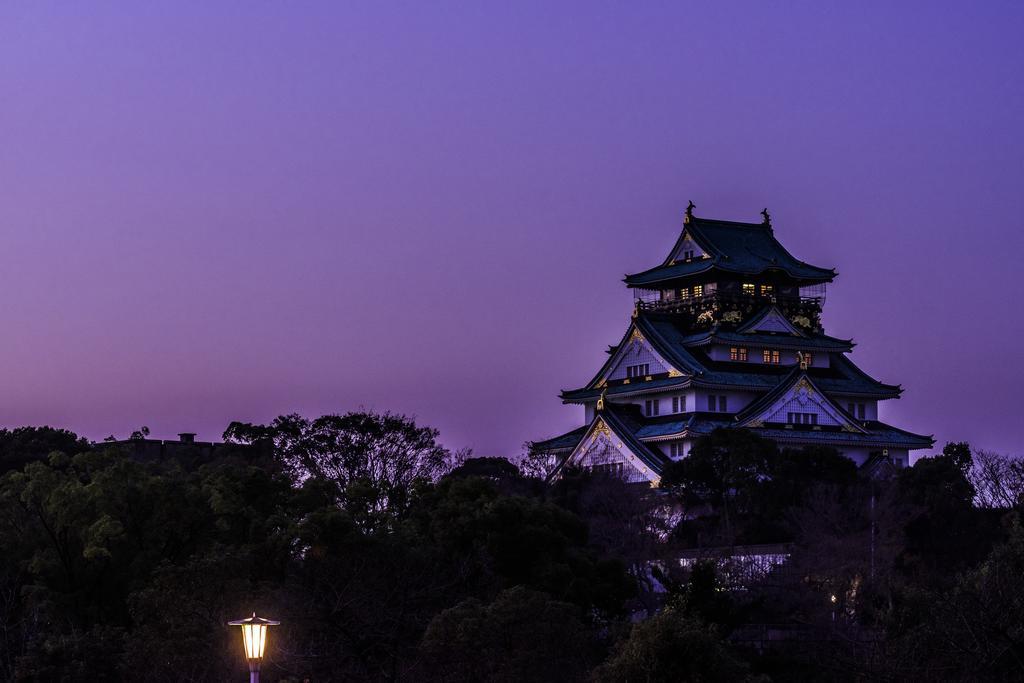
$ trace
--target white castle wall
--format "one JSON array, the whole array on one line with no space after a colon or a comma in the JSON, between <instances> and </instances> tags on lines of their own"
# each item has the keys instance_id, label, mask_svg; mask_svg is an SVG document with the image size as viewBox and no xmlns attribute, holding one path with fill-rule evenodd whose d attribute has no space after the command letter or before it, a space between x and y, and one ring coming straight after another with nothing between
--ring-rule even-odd
<instances>
[{"instance_id":1,"label":"white castle wall","mask_svg":"<svg viewBox=\"0 0 1024 683\"><path fill-rule=\"evenodd\" d=\"M717 406L717 397L725 395L727 398L727 413L735 413L741 410L758 398L761 394L750 392L727 390L701 389L694 392L694 401L692 410L699 412L708 412L708 406L707 399L709 395L716 397L716 408Z\"/></svg>"}]
</instances>

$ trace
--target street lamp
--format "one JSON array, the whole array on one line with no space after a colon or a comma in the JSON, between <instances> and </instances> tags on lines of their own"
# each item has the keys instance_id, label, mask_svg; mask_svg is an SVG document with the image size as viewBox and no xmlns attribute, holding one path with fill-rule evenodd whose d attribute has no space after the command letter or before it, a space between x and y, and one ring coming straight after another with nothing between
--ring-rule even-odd
<instances>
[{"instance_id":1,"label":"street lamp","mask_svg":"<svg viewBox=\"0 0 1024 683\"><path fill-rule=\"evenodd\" d=\"M242 630L244 649L250 672L250 683L259 683L259 671L265 650L267 635L267 627L280 624L280 622L257 617L254 611L251 617L229 622L230 626L240 626Z\"/></svg>"}]
</instances>

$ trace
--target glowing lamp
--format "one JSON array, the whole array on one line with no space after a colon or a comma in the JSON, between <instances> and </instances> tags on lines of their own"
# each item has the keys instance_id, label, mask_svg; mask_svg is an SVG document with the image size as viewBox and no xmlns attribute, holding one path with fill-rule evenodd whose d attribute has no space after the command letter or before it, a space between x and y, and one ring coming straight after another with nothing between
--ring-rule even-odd
<instances>
[{"instance_id":1,"label":"glowing lamp","mask_svg":"<svg viewBox=\"0 0 1024 683\"><path fill-rule=\"evenodd\" d=\"M250 675L250 683L258 683L260 666L265 652L268 626L280 625L281 622L257 617L254 611L251 617L229 622L229 626L240 626L242 630L244 653L249 665Z\"/></svg>"}]
</instances>

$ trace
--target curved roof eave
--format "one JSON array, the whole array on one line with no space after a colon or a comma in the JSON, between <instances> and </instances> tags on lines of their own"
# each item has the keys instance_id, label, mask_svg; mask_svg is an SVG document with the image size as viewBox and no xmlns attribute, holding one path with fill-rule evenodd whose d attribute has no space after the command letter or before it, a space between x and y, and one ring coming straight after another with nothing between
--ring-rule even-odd
<instances>
[{"instance_id":1,"label":"curved roof eave","mask_svg":"<svg viewBox=\"0 0 1024 683\"><path fill-rule=\"evenodd\" d=\"M638 273L626 275L623 279L628 288L642 288L691 277L715 269L731 274L758 276L770 271L777 270L796 280L820 283L830 283L839 275L835 269L828 270L808 265L804 267L820 271L816 273L795 273L784 266L772 265L759 269L753 269L738 267L732 267L715 259L707 259L707 266L680 273L667 273L658 277L644 277L653 275L658 271L675 268L680 264L665 266L660 266Z\"/></svg>"}]
</instances>

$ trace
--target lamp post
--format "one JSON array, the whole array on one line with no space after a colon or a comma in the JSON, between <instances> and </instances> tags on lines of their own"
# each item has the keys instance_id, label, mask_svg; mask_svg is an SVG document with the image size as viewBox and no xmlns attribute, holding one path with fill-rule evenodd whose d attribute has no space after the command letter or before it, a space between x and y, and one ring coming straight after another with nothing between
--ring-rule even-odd
<instances>
[{"instance_id":1,"label":"lamp post","mask_svg":"<svg viewBox=\"0 0 1024 683\"><path fill-rule=\"evenodd\" d=\"M259 683L259 670L265 651L268 626L279 625L281 622L257 617L254 611L251 617L229 622L230 626L240 626L242 630L244 649L250 672L250 683Z\"/></svg>"}]
</instances>

